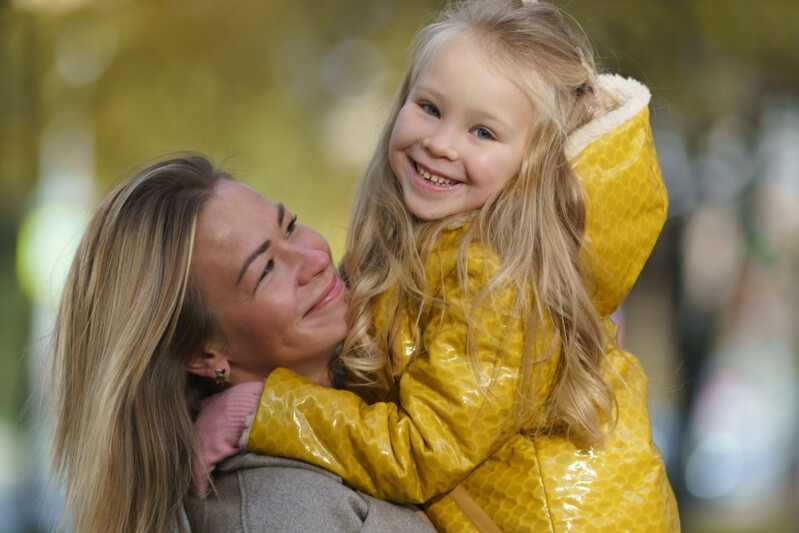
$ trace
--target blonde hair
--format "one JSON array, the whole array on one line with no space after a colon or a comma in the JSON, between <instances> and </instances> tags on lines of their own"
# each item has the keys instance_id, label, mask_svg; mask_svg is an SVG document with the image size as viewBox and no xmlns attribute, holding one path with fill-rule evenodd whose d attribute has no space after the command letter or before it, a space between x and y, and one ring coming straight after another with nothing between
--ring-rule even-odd
<instances>
[{"instance_id":1,"label":"blonde hair","mask_svg":"<svg viewBox=\"0 0 799 533\"><path fill-rule=\"evenodd\" d=\"M528 326L517 400L516 420L521 429L578 432L590 444L600 444L605 436L604 423L614 420L615 394L603 379L600 369L607 340L600 317L592 304L589 274L579 260L585 222L585 207L581 189L564 151L568 135L592 119L596 101L593 55L583 35L567 26L560 11L547 3L512 0L474 0L454 4L417 35L411 65L401 83L375 153L359 185L352 212L343 267L352 284L351 329L341 356L355 387L391 387L399 370L388 354L399 325L397 318L404 302L413 301L423 307L430 298L423 265L444 228L470 221L459 246L458 273L462 290L466 291L466 267L470 245L480 243L498 256L501 265L474 300L471 316L501 288L513 287L519 296L513 314ZM417 220L406 208L399 185L389 163L389 143L394 123L414 84L438 53L457 39L472 39L490 54L499 73L509 76L532 98L536 111L519 171L505 187L474 212L435 221ZM556 381L547 398L546 427L524 427L531 422L521 418L532 401L536 388L535 363L560 353ZM390 290L398 290L398 301L392 301L385 323L394 325L387 338L377 338L372 323L376 298ZM532 339L536 332L546 332L547 321L553 325L543 353L537 353ZM476 356L471 341L467 339L467 352L476 373ZM470 321L469 339L474 335L475 321Z\"/></svg>"},{"instance_id":2,"label":"blonde hair","mask_svg":"<svg viewBox=\"0 0 799 533\"><path fill-rule=\"evenodd\" d=\"M161 161L137 173L112 192L93 215L72 264L60 305L53 341L52 365L48 386L53 403L54 428L52 448L55 475L64 480L66 492L64 517L75 531L154 532L186 531L181 515L183 497L190 485L192 459L198 451L192 422L200 400L214 383L187 373L188 360L216 330L215 318L206 310L189 275L197 216L219 181L228 178L202 156L190 155Z\"/></svg>"}]
</instances>

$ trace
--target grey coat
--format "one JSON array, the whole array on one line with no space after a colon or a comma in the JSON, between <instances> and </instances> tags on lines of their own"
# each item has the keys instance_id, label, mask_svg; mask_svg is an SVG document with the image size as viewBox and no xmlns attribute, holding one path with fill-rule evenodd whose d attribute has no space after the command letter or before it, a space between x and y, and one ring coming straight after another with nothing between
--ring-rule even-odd
<instances>
[{"instance_id":1,"label":"grey coat","mask_svg":"<svg viewBox=\"0 0 799 533\"><path fill-rule=\"evenodd\" d=\"M341 478L320 468L296 460L246 453L231 457L219 464L214 474L214 482L218 495L212 493L204 499L189 496L184 503L192 533L315 532L408 532L430 533L431 529L422 519L406 508L366 495L344 484Z\"/></svg>"}]
</instances>

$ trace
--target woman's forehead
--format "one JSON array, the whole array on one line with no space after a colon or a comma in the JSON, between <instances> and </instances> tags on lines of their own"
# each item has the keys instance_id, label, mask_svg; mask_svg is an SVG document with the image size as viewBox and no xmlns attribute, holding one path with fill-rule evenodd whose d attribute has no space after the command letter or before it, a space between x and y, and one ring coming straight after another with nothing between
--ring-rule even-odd
<instances>
[{"instance_id":1,"label":"woman's forehead","mask_svg":"<svg viewBox=\"0 0 799 533\"><path fill-rule=\"evenodd\" d=\"M235 269L239 262L280 229L281 207L246 185L232 181L219 183L215 193L209 200L199 217L196 230L194 255L198 263L203 264L210 262L214 264L214 269L226 268Z\"/></svg>"},{"instance_id":2,"label":"woman's forehead","mask_svg":"<svg viewBox=\"0 0 799 533\"><path fill-rule=\"evenodd\" d=\"M273 202L259 193L249 186L239 182L228 180L224 180L217 184L214 194L208 202L228 207L234 206L241 201L243 207L252 204L256 205L261 204L267 204L274 207L278 205Z\"/></svg>"}]
</instances>

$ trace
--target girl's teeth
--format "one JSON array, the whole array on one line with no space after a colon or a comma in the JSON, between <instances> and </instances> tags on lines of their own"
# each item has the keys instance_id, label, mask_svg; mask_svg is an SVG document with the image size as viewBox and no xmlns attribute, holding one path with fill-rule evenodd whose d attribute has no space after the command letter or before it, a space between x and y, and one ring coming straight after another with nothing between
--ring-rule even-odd
<instances>
[{"instance_id":1,"label":"girl's teeth","mask_svg":"<svg viewBox=\"0 0 799 533\"><path fill-rule=\"evenodd\" d=\"M442 177L431 174L422 168L417 164L416 167L418 173L426 180L438 185L453 185L457 182Z\"/></svg>"}]
</instances>

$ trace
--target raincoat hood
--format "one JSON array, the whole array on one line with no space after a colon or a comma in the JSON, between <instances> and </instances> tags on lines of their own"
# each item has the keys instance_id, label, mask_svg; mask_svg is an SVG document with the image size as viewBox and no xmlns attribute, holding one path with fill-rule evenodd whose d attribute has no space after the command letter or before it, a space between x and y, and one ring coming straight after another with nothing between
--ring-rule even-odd
<instances>
[{"instance_id":1,"label":"raincoat hood","mask_svg":"<svg viewBox=\"0 0 799 533\"><path fill-rule=\"evenodd\" d=\"M566 147L566 154L581 182L586 204L586 222L582 264L595 279L594 302L601 317L609 316L618 308L633 285L651 252L666 218L668 200L657 159L649 123L650 91L639 82L616 75L601 75L599 79L602 109L596 118L570 135Z\"/></svg>"}]
</instances>

